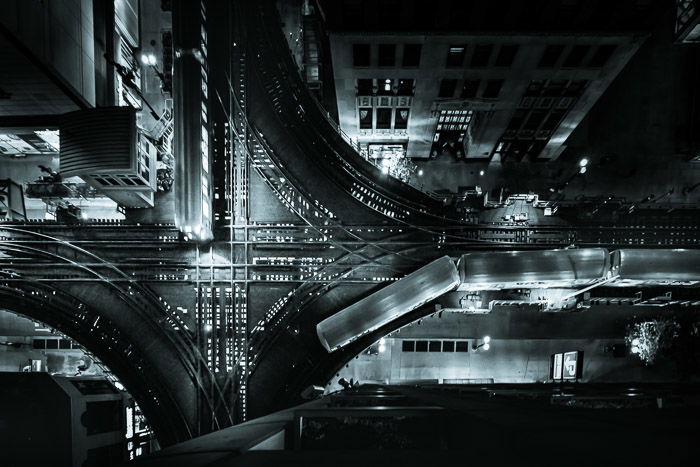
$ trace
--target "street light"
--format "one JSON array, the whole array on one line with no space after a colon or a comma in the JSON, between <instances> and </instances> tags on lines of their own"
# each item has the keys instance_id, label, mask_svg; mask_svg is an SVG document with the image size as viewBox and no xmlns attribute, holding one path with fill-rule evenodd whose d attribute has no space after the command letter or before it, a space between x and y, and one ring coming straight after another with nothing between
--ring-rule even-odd
<instances>
[{"instance_id":1,"label":"street light","mask_svg":"<svg viewBox=\"0 0 700 467\"><path fill-rule=\"evenodd\" d=\"M485 172L484 170L480 170L479 175L482 176L486 173Z\"/></svg>"},{"instance_id":2,"label":"street light","mask_svg":"<svg viewBox=\"0 0 700 467\"><path fill-rule=\"evenodd\" d=\"M582 158L579 162L579 166L582 167L582 168L587 166L589 162L590 161L586 158Z\"/></svg>"},{"instance_id":3,"label":"street light","mask_svg":"<svg viewBox=\"0 0 700 467\"><path fill-rule=\"evenodd\" d=\"M423 169L419 169L417 173L419 175L417 176L422 176L424 173Z\"/></svg>"},{"instance_id":4,"label":"street light","mask_svg":"<svg viewBox=\"0 0 700 467\"><path fill-rule=\"evenodd\" d=\"M472 345L472 349L473 351L477 351L478 349L483 348L484 352L490 349L490 343L491 339L490 336L485 336L481 339L483 343L476 345Z\"/></svg>"},{"instance_id":5,"label":"street light","mask_svg":"<svg viewBox=\"0 0 700 467\"><path fill-rule=\"evenodd\" d=\"M140 57L144 65L146 65L155 66L157 62L156 56L154 54L150 53L148 54L144 54Z\"/></svg>"}]
</instances>

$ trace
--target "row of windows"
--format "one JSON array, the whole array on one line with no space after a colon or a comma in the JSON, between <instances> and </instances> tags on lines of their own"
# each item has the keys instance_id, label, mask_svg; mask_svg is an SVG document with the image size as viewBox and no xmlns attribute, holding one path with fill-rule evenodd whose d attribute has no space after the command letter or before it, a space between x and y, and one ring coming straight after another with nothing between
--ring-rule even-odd
<instances>
[{"instance_id":1,"label":"row of windows","mask_svg":"<svg viewBox=\"0 0 700 467\"><path fill-rule=\"evenodd\" d=\"M469 346L468 341L454 340L421 340L417 341L411 340L402 340L402 352L468 352Z\"/></svg>"},{"instance_id":2,"label":"row of windows","mask_svg":"<svg viewBox=\"0 0 700 467\"><path fill-rule=\"evenodd\" d=\"M382 78L380 79L357 79L356 84L356 96L370 96L372 95L387 96L395 95L400 96L414 96L415 83L413 79L400 79Z\"/></svg>"},{"instance_id":3,"label":"row of windows","mask_svg":"<svg viewBox=\"0 0 700 467\"><path fill-rule=\"evenodd\" d=\"M568 48L568 52L562 61L562 57L568 46L561 44L553 44L546 47L538 63L538 68L552 68L558 65L565 68L572 68L584 66L591 68L603 68L616 49L616 44L605 44L597 46L587 45L574 45ZM513 64L519 50L519 45L513 44L503 44L497 47L493 44L475 44L471 49L471 56L468 63L469 67L485 67L490 66L507 68ZM445 67L450 68L460 68L464 66L469 46L465 44L457 44L449 46L446 52ZM397 65L397 44L377 44L377 63L379 67L393 67ZM400 62L402 67L420 67L422 44L404 44ZM353 66L358 67L371 67L372 51L371 44L352 44Z\"/></svg>"},{"instance_id":4,"label":"row of windows","mask_svg":"<svg viewBox=\"0 0 700 467\"><path fill-rule=\"evenodd\" d=\"M394 123L393 129L406 129L409 115L409 108L378 108L374 109L370 107L359 107L359 121L360 129L392 129L392 115ZM376 122L373 120L376 112Z\"/></svg>"},{"instance_id":5,"label":"row of windows","mask_svg":"<svg viewBox=\"0 0 700 467\"><path fill-rule=\"evenodd\" d=\"M136 176L130 175L108 175L100 174L91 176L99 183L104 186L121 186L125 185L130 186L145 186L146 182L140 178Z\"/></svg>"},{"instance_id":6,"label":"row of windows","mask_svg":"<svg viewBox=\"0 0 700 467\"><path fill-rule=\"evenodd\" d=\"M485 85L480 97L483 98L495 99L499 96L504 80L499 79L493 80L486 80ZM439 98L454 98L457 88L458 80L454 79L441 79L438 95ZM464 80L463 85L460 92L459 97L465 99L477 97L478 92L481 86L481 80Z\"/></svg>"},{"instance_id":7,"label":"row of windows","mask_svg":"<svg viewBox=\"0 0 700 467\"><path fill-rule=\"evenodd\" d=\"M422 44L404 44L401 65L404 67L419 67L422 48ZM377 48L378 54L378 66L383 67L391 67L396 66L396 44L379 44ZM369 67L371 62L371 44L353 44L352 48L353 54L353 66L358 67Z\"/></svg>"},{"instance_id":8,"label":"row of windows","mask_svg":"<svg viewBox=\"0 0 700 467\"><path fill-rule=\"evenodd\" d=\"M411 79L356 79L356 96L413 96L415 92L415 80ZM482 81L478 79L463 80L463 85L459 94L459 98L476 98L481 85ZM493 80L485 80L485 85L480 97L485 98L496 98L499 96L504 80L500 79ZM441 79L438 97L443 98L453 98L459 81L455 79Z\"/></svg>"},{"instance_id":9,"label":"row of windows","mask_svg":"<svg viewBox=\"0 0 700 467\"><path fill-rule=\"evenodd\" d=\"M36 337L33 341L33 349L66 349L64 350L72 349L82 349L82 347L76 343L72 342L71 340L59 338L47 339L36 339Z\"/></svg>"}]
</instances>

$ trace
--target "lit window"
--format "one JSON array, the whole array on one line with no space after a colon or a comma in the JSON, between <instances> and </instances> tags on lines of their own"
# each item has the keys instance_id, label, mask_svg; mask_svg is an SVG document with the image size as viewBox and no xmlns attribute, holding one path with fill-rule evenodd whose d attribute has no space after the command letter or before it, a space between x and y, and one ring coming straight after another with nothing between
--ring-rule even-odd
<instances>
[{"instance_id":1,"label":"lit window","mask_svg":"<svg viewBox=\"0 0 700 467\"><path fill-rule=\"evenodd\" d=\"M466 45L452 45L449 49L446 64L447 67L461 67L463 64L466 52Z\"/></svg>"}]
</instances>

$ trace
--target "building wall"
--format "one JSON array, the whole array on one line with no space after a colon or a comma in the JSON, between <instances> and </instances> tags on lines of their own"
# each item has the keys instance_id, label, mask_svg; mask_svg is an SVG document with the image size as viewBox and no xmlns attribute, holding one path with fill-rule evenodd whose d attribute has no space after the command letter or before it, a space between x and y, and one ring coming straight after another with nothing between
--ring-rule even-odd
<instances>
[{"instance_id":1,"label":"building wall","mask_svg":"<svg viewBox=\"0 0 700 467\"><path fill-rule=\"evenodd\" d=\"M0 22L16 36L36 57L54 71L91 105L95 105L95 52L93 14L93 2L89 0L54 0L39 2L20 0L3 1L3 12L0 16Z\"/></svg>"},{"instance_id":2,"label":"building wall","mask_svg":"<svg viewBox=\"0 0 700 467\"><path fill-rule=\"evenodd\" d=\"M540 158L555 159L562 150L564 142L642 43L644 37L632 34L582 34L575 36L551 35L513 35L488 33L479 35L433 34L346 33L333 32L330 39L340 126L349 136L362 142L372 140L407 142L407 157L425 158L430 156L440 110L473 110L473 118L463 138L465 157L470 158L490 158L532 81L560 80L568 82L586 80L586 87L578 99L560 104L554 102L550 106L564 105L565 115L554 131L550 131L538 148ZM360 130L356 86L358 79L414 79L415 93L412 99L407 131L386 131L382 134L366 135ZM420 67L402 67L404 44L422 44ZM370 44L370 66L353 66L353 44ZM396 44L395 66L379 67L379 44ZM537 67L548 45L560 45L564 47L554 66ZM601 45L614 45L615 49L603 66L593 66L594 56ZM499 53L507 45L517 45L517 51L511 64L498 66ZM578 66L565 66L565 62L574 46L588 46ZM464 47L464 57L454 66L447 66L448 52L454 46ZM456 80L455 88L450 97L439 97L442 79ZM488 80L503 81L496 97L486 97ZM462 90L471 81L478 81L475 97L462 97ZM478 46L482 51L489 46L490 51L484 64L474 61Z\"/></svg>"}]
</instances>

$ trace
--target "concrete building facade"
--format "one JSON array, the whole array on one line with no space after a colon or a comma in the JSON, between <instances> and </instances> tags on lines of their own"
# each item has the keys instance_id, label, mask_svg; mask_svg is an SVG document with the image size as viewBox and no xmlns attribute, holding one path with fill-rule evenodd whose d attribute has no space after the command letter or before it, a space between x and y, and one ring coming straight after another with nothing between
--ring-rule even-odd
<instances>
[{"instance_id":1,"label":"concrete building facade","mask_svg":"<svg viewBox=\"0 0 700 467\"><path fill-rule=\"evenodd\" d=\"M527 21L535 11L524 11L521 19L476 23L477 16L462 16L464 24L428 16L420 20L422 2L412 2L392 19L390 5L348 1L342 3L357 7L359 14L340 15L337 5L321 1L327 23L341 129L371 157L381 158L383 153L402 153L411 158L428 158L446 152L470 159L498 161L506 159L556 159L564 149L566 140L647 37L642 19L654 10L653 1L637 7L637 24L603 24L576 2L546 2L548 9L566 13L559 28L541 29ZM472 9L436 2L433 10L458 17L476 12L480 2L467 2L478 5ZM564 9L567 3L578 6L571 11Z\"/></svg>"}]
</instances>

